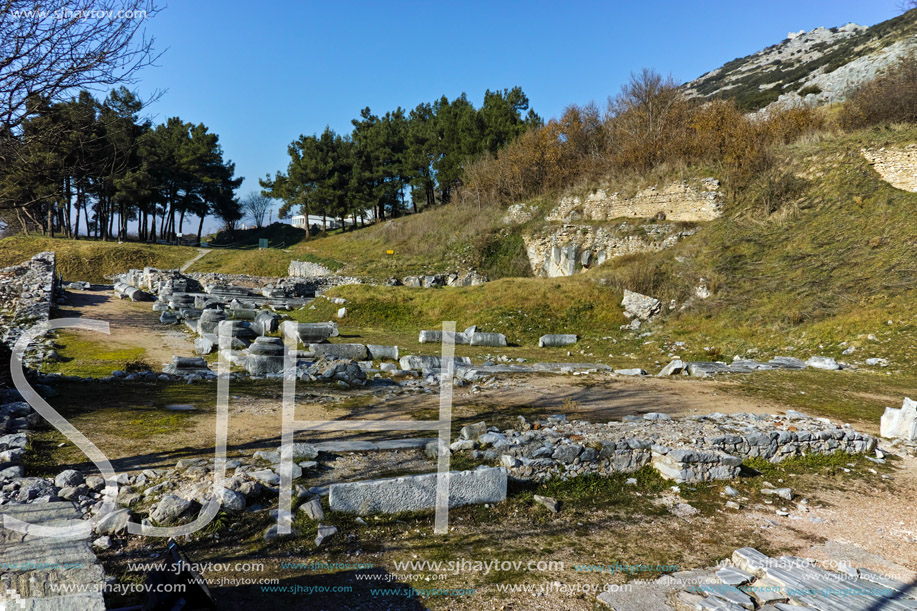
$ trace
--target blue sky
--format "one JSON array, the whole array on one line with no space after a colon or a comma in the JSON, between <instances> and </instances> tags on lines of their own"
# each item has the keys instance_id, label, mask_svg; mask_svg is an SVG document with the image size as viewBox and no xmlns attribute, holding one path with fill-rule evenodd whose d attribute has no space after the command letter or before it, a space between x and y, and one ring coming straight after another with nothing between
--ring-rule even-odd
<instances>
[{"instance_id":1,"label":"blue sky","mask_svg":"<svg viewBox=\"0 0 917 611\"><path fill-rule=\"evenodd\" d=\"M567 104L595 101L602 105L634 71L647 66L686 82L730 60L781 41L789 31L856 22L868 26L899 14L897 0L858 0L738 2L714 1L558 2L420 2L276 1L264 4L234 1L174 0L146 25L163 54L156 67L145 68L135 89L143 95L159 89L166 93L148 109L156 123L173 116L204 124L220 136L225 157L236 162L237 175L246 177L239 194L258 189L257 179L287 167L286 146L300 134L319 132L327 125L340 132L349 132L351 121L365 105L380 112L466 92L477 106L485 90L522 86L537 113L546 118L560 113Z\"/></svg>"}]
</instances>

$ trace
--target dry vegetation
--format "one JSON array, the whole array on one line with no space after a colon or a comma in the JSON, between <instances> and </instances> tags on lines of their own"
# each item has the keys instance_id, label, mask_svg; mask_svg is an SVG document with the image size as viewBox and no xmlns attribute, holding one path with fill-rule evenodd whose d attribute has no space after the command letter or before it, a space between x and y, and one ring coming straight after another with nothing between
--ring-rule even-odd
<instances>
[{"instance_id":1,"label":"dry vegetation","mask_svg":"<svg viewBox=\"0 0 917 611\"><path fill-rule=\"evenodd\" d=\"M858 128L886 123L907 122L912 123L917 122L917 59L913 56L902 60L883 75L860 88L843 107L839 119L840 123L847 128Z\"/></svg>"},{"instance_id":2,"label":"dry vegetation","mask_svg":"<svg viewBox=\"0 0 917 611\"><path fill-rule=\"evenodd\" d=\"M675 82L646 70L632 78L617 97L611 99L603 115L595 104L568 107L559 119L552 119L543 127L531 129L495 156L485 156L468 168L462 198L480 205L505 205L559 191L579 182L595 182L622 173L651 171L660 166L715 165L733 192L744 186L752 177L770 166L770 149L822 128L824 121L820 112L806 107L773 113L761 120L744 115L733 101L721 100L705 103L685 98Z\"/></svg>"}]
</instances>

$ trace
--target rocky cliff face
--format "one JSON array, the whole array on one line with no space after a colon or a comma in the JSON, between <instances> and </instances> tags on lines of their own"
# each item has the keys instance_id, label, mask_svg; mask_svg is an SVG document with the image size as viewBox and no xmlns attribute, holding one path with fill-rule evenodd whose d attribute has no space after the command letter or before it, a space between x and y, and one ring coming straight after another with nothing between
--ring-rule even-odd
<instances>
[{"instance_id":1,"label":"rocky cliff face","mask_svg":"<svg viewBox=\"0 0 917 611\"><path fill-rule=\"evenodd\" d=\"M685 92L690 96L710 98L722 97L735 98L741 107L752 110L841 102L857 87L874 78L886 68L917 51L917 9L900 16L870 27L853 24L830 28L820 27L810 31L790 32L782 42L747 56L735 59L685 85Z\"/></svg>"},{"instance_id":2,"label":"rocky cliff face","mask_svg":"<svg viewBox=\"0 0 917 611\"><path fill-rule=\"evenodd\" d=\"M631 198L622 197L617 192L609 194L600 189L583 198L577 197L564 197L547 217L547 221L567 223L582 221L609 221L621 218L658 218L670 221L695 222L710 221L720 216L722 204L718 191L720 183L712 177L700 180L676 182L661 188L650 187L641 191Z\"/></svg>"},{"instance_id":3,"label":"rocky cliff face","mask_svg":"<svg viewBox=\"0 0 917 611\"><path fill-rule=\"evenodd\" d=\"M570 276L601 264L608 259L625 255L663 250L697 231L683 224L708 222L723 214L718 180L710 178L678 182L663 186L644 189L631 198L600 189L584 197L564 197L546 217L549 224L542 229L524 236L527 255L534 275L547 277ZM525 223L530 217L530 211L523 206L515 206L507 211L506 223Z\"/></svg>"},{"instance_id":4,"label":"rocky cliff face","mask_svg":"<svg viewBox=\"0 0 917 611\"><path fill-rule=\"evenodd\" d=\"M550 226L542 232L524 237L528 257L534 275L546 277L571 276L600 265L608 259L634 253L659 251L672 246L680 239L694 234L696 229L680 229L677 225L665 223L655 224L641 224L625 222L615 226L572 225Z\"/></svg>"}]
</instances>

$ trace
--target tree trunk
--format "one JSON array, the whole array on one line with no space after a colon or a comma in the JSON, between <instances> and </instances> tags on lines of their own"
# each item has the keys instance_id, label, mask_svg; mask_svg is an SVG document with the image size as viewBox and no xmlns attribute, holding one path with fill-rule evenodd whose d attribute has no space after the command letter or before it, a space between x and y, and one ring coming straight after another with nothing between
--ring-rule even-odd
<instances>
[{"instance_id":1,"label":"tree trunk","mask_svg":"<svg viewBox=\"0 0 917 611\"><path fill-rule=\"evenodd\" d=\"M70 177L66 176L64 185L66 201L66 229L67 237L73 239L72 226L72 195Z\"/></svg>"},{"instance_id":2,"label":"tree trunk","mask_svg":"<svg viewBox=\"0 0 917 611\"><path fill-rule=\"evenodd\" d=\"M202 230L205 218L204 214L200 215L200 220L199 227L197 233L197 242L198 246L200 246L202 234Z\"/></svg>"},{"instance_id":3,"label":"tree trunk","mask_svg":"<svg viewBox=\"0 0 917 611\"><path fill-rule=\"evenodd\" d=\"M22 216L22 210L17 207L16 213L17 211L17 217L21 226L23 232L26 236L30 236L28 227L27 222Z\"/></svg>"},{"instance_id":4,"label":"tree trunk","mask_svg":"<svg viewBox=\"0 0 917 611\"><path fill-rule=\"evenodd\" d=\"M114 221L114 208L113 203L109 197L107 200L107 224L106 239L110 239L113 237Z\"/></svg>"},{"instance_id":5,"label":"tree trunk","mask_svg":"<svg viewBox=\"0 0 917 611\"><path fill-rule=\"evenodd\" d=\"M43 236L46 234L44 223L37 220L29 210L28 208L21 208L22 212L26 215L28 221L31 221L33 225L37 226Z\"/></svg>"},{"instance_id":6,"label":"tree trunk","mask_svg":"<svg viewBox=\"0 0 917 611\"><path fill-rule=\"evenodd\" d=\"M77 240L80 232L79 228L81 215L81 209L85 212L85 207L84 196L80 184L77 182L76 189L76 220L74 234ZM87 238L88 236L88 214L87 216Z\"/></svg>"},{"instance_id":7,"label":"tree trunk","mask_svg":"<svg viewBox=\"0 0 917 611\"><path fill-rule=\"evenodd\" d=\"M166 231L166 225L167 219L171 213L172 208L171 197L170 198L168 208L165 210L161 220L159 230L159 234L161 239L165 239Z\"/></svg>"}]
</instances>

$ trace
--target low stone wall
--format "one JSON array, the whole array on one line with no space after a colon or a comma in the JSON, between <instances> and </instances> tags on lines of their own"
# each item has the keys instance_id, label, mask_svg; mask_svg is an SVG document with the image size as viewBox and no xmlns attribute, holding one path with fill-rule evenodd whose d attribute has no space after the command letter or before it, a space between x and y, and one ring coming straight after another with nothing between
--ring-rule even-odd
<instances>
[{"instance_id":1,"label":"low stone wall","mask_svg":"<svg viewBox=\"0 0 917 611\"><path fill-rule=\"evenodd\" d=\"M869 148L862 151L863 155L875 169L882 179L898 189L911 192L917 192L917 144L911 144L902 149L875 149Z\"/></svg>"},{"instance_id":2,"label":"low stone wall","mask_svg":"<svg viewBox=\"0 0 917 611\"><path fill-rule=\"evenodd\" d=\"M452 452L469 452L471 458L498 461L509 470L511 476L522 479L543 480L556 476L567 478L589 473L608 474L633 472L650 463L664 478L679 482L697 482L737 478L743 459L762 458L776 463L791 457L815 454L828 455L838 452L853 454L871 452L876 446L875 438L846 426L837 426L826 419L812 418L792 410L784 416L745 414L712 414L674 420L663 413L624 417L626 421L595 424L582 421L568 422L562 414L530 423L520 416L518 428L500 431L493 427L483 433L461 439L451 445ZM479 433L484 427L482 423L475 431Z\"/></svg>"},{"instance_id":3,"label":"low stone wall","mask_svg":"<svg viewBox=\"0 0 917 611\"><path fill-rule=\"evenodd\" d=\"M462 287L478 286L486 283L489 280L475 270L469 270L465 272L452 272L437 274L414 276L407 276L401 279L391 278L385 283L390 286L405 286L415 288Z\"/></svg>"},{"instance_id":4,"label":"low stone wall","mask_svg":"<svg viewBox=\"0 0 917 611\"><path fill-rule=\"evenodd\" d=\"M319 264L307 261L291 261L288 270L288 275L292 277L308 277L308 278L331 275L332 271L325 267Z\"/></svg>"}]
</instances>

